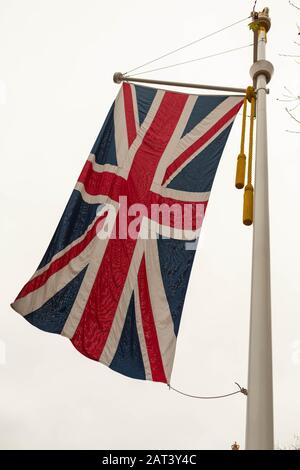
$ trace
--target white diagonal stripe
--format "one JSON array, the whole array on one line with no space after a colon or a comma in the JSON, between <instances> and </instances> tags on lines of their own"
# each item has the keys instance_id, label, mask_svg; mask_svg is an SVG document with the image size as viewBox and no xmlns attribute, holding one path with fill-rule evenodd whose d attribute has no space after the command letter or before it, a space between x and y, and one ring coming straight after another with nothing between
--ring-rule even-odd
<instances>
[{"instance_id":1,"label":"white diagonal stripe","mask_svg":"<svg viewBox=\"0 0 300 470\"><path fill-rule=\"evenodd\" d=\"M128 144L127 129L125 111L124 98L123 87L121 87L117 96L115 100L114 109L114 119L115 139L116 157L118 166L122 166L127 155L128 149Z\"/></svg>"},{"instance_id":2,"label":"white diagonal stripe","mask_svg":"<svg viewBox=\"0 0 300 470\"><path fill-rule=\"evenodd\" d=\"M100 164L96 162L96 157L94 154L90 154L88 158L88 162L89 160L92 164L92 167L94 172L99 173L108 172L119 176L124 177L122 173L122 168L118 166L106 163L104 164ZM124 174L126 177L125 173Z\"/></svg>"},{"instance_id":3,"label":"white diagonal stripe","mask_svg":"<svg viewBox=\"0 0 300 470\"><path fill-rule=\"evenodd\" d=\"M136 323L139 340L144 367L146 380L152 380L152 375L150 363L146 343L143 326L142 321L140 305L139 292L138 284L134 290L135 310Z\"/></svg>"},{"instance_id":4,"label":"white diagonal stripe","mask_svg":"<svg viewBox=\"0 0 300 470\"><path fill-rule=\"evenodd\" d=\"M137 134L140 126L139 121L138 107L137 103L136 90L135 86L133 84L129 84L131 88L132 99L134 115L136 130Z\"/></svg>"},{"instance_id":5,"label":"white diagonal stripe","mask_svg":"<svg viewBox=\"0 0 300 470\"><path fill-rule=\"evenodd\" d=\"M190 95L187 100L184 107L173 133L169 141L159 162L153 181L151 189L162 182L166 169L173 160L174 153L175 153L179 142L187 123L195 104L197 97L196 95Z\"/></svg>"},{"instance_id":6,"label":"white diagonal stripe","mask_svg":"<svg viewBox=\"0 0 300 470\"><path fill-rule=\"evenodd\" d=\"M199 237L200 232L203 220L203 218L200 222L201 225L196 230L186 229L182 229L171 227L168 225L159 224L158 222L150 219L143 219L147 220L149 225L148 226L152 234L148 237L152 240L156 240L158 238L158 234L164 237L188 242L189 241L194 240Z\"/></svg>"},{"instance_id":7,"label":"white diagonal stripe","mask_svg":"<svg viewBox=\"0 0 300 470\"><path fill-rule=\"evenodd\" d=\"M96 195L92 195L87 192L83 183L79 182L77 182L75 188L75 190L79 191L81 193L82 199L86 202L90 204L110 204L117 208L119 206L118 202L117 202L109 197L110 196L100 194Z\"/></svg>"},{"instance_id":8,"label":"white diagonal stripe","mask_svg":"<svg viewBox=\"0 0 300 470\"><path fill-rule=\"evenodd\" d=\"M73 336L78 326L82 316L91 291L94 285L95 280L107 246L109 239L100 239L96 236L92 251L90 253L89 264L80 288L67 320L61 333L62 335L71 339Z\"/></svg>"},{"instance_id":9,"label":"white diagonal stripe","mask_svg":"<svg viewBox=\"0 0 300 470\"><path fill-rule=\"evenodd\" d=\"M156 220L146 217L143 218L139 235L139 237L145 240L157 240L159 234L160 235L169 238L185 241L189 241L194 240L199 236L203 221L204 215L204 209L199 216L202 220L198 220L199 226L194 230L186 228L176 228L169 225L161 224Z\"/></svg>"},{"instance_id":10,"label":"white diagonal stripe","mask_svg":"<svg viewBox=\"0 0 300 470\"><path fill-rule=\"evenodd\" d=\"M185 160L181 166L177 168L171 176L165 181L163 186L166 187L189 163L210 145L235 119L234 115L230 120L226 122L222 128L218 131L202 146L195 151L189 158Z\"/></svg>"},{"instance_id":11,"label":"white diagonal stripe","mask_svg":"<svg viewBox=\"0 0 300 470\"><path fill-rule=\"evenodd\" d=\"M33 275L28 282L29 282L33 279L49 269L50 265L56 260L61 257L72 248L81 242L85 238L87 234L94 224L95 220L98 216L97 214L95 217L82 235L76 239L68 245L63 249L54 255L48 263L41 268L36 271Z\"/></svg>"},{"instance_id":12,"label":"white diagonal stripe","mask_svg":"<svg viewBox=\"0 0 300 470\"><path fill-rule=\"evenodd\" d=\"M124 286L111 327L111 328L101 355L99 361L104 364L109 365L112 361L117 350L123 329L131 297L137 282L137 276L144 250L144 241L139 239L136 244L131 262Z\"/></svg>"},{"instance_id":13,"label":"white diagonal stripe","mask_svg":"<svg viewBox=\"0 0 300 470\"><path fill-rule=\"evenodd\" d=\"M49 269L50 265L56 260L64 255L65 253L78 244L85 238L87 234L95 223L95 219L99 217L101 213L97 213L95 217L87 228L81 236L76 239L68 245L63 249L54 255L48 263L34 273L29 282L33 279ZM91 204L95 204L97 203L102 205L107 204L115 207L116 211L118 210L119 204L115 201L111 199L107 196L101 195L93 196L88 194L85 190L83 183L78 182L74 189L80 192L83 200Z\"/></svg>"},{"instance_id":14,"label":"white diagonal stripe","mask_svg":"<svg viewBox=\"0 0 300 470\"><path fill-rule=\"evenodd\" d=\"M150 127L158 111L163 98L165 93L163 90L157 90L156 94L152 103L145 119L141 126L139 128L137 135L130 148L128 153L127 158L123 165L124 169L124 174L126 174L126 179L129 172L134 158L137 151L143 142L146 133Z\"/></svg>"},{"instance_id":15,"label":"white diagonal stripe","mask_svg":"<svg viewBox=\"0 0 300 470\"><path fill-rule=\"evenodd\" d=\"M210 192L191 192L179 190L174 189L165 187L157 184L152 184L152 192L162 196L166 198L174 199L174 201L191 202L207 202L210 196Z\"/></svg>"},{"instance_id":16,"label":"white diagonal stripe","mask_svg":"<svg viewBox=\"0 0 300 470\"><path fill-rule=\"evenodd\" d=\"M148 240L145 255L148 284L151 303L156 329L162 359L166 376L169 384L171 375L175 353L176 343L176 336L174 332L174 326L173 321L164 289L160 267L157 244L157 240Z\"/></svg>"},{"instance_id":17,"label":"white diagonal stripe","mask_svg":"<svg viewBox=\"0 0 300 470\"><path fill-rule=\"evenodd\" d=\"M51 298L55 295L77 276L87 265L89 262L89 257L95 243L95 238L89 244L77 257L72 259L68 264L58 271L51 275L43 285L37 289L29 293L25 296L16 300L12 306L19 313L25 316L36 310L46 303Z\"/></svg>"},{"instance_id":18,"label":"white diagonal stripe","mask_svg":"<svg viewBox=\"0 0 300 470\"><path fill-rule=\"evenodd\" d=\"M221 103L212 111L178 142L178 147L174 153L172 161L176 160L178 157L180 155L192 145L210 129L228 112L236 105L241 101L241 97L234 96L230 96Z\"/></svg>"}]
</instances>

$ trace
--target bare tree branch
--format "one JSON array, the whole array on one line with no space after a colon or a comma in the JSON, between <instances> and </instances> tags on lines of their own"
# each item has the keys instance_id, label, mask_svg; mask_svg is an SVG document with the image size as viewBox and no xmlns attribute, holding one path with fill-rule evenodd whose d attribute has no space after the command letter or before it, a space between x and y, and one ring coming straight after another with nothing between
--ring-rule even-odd
<instances>
[{"instance_id":1,"label":"bare tree branch","mask_svg":"<svg viewBox=\"0 0 300 470\"><path fill-rule=\"evenodd\" d=\"M289 3L290 5L298 10L300 10L300 7L292 2L290 1L292 0L289 0Z\"/></svg>"},{"instance_id":2,"label":"bare tree branch","mask_svg":"<svg viewBox=\"0 0 300 470\"><path fill-rule=\"evenodd\" d=\"M292 112L296 110L300 105L300 100L298 100L298 102L294 107L289 109L290 112Z\"/></svg>"},{"instance_id":3,"label":"bare tree branch","mask_svg":"<svg viewBox=\"0 0 300 470\"><path fill-rule=\"evenodd\" d=\"M282 54L282 53L278 55L284 57L296 58L300 58L300 55L296 55Z\"/></svg>"},{"instance_id":4,"label":"bare tree branch","mask_svg":"<svg viewBox=\"0 0 300 470\"><path fill-rule=\"evenodd\" d=\"M296 95L293 91L291 91L288 87L284 86L284 91L285 89L286 93L281 95L285 98L277 98L277 101L281 102L290 103L290 107L286 107L285 109L286 111L293 120L299 124L300 124L300 120L299 120L295 117L293 113L300 105L300 95ZM300 131L285 130L287 132L295 134L300 134ZM291 103L295 103L294 105Z\"/></svg>"},{"instance_id":5,"label":"bare tree branch","mask_svg":"<svg viewBox=\"0 0 300 470\"><path fill-rule=\"evenodd\" d=\"M287 113L289 114L291 118L297 122L299 124L300 124L300 120L297 119L288 108L285 108Z\"/></svg>"},{"instance_id":6,"label":"bare tree branch","mask_svg":"<svg viewBox=\"0 0 300 470\"><path fill-rule=\"evenodd\" d=\"M277 98L277 101L284 102L293 102L296 100L294 99L281 99Z\"/></svg>"},{"instance_id":7,"label":"bare tree branch","mask_svg":"<svg viewBox=\"0 0 300 470\"><path fill-rule=\"evenodd\" d=\"M289 93L289 96L287 97L294 98L295 96L295 95L290 89L285 86L284 85L284 89Z\"/></svg>"},{"instance_id":8,"label":"bare tree branch","mask_svg":"<svg viewBox=\"0 0 300 470\"><path fill-rule=\"evenodd\" d=\"M299 108L300 104L300 96L298 96L293 93L285 86L285 89L288 94L283 94L284 99L278 99L278 101L289 103L291 103L289 109L288 107L284 108L291 118L298 124L300 124L300 120L296 118L293 114L295 110ZM296 63L300 65L300 62L295 59L299 59L300 57L299 55L289 54L279 54L279 56L293 58ZM293 1L289 0L289 4L294 8L300 11L300 5L295 3ZM286 130L287 132L295 134L300 134L300 131L296 131ZM295 440L299 445L299 436L295 436ZM294 45L300 46L300 44L298 41L294 41ZM297 27L300 35L300 27L297 23ZM299 448L299 446L292 446L293 449ZM295 105L291 104L296 101Z\"/></svg>"}]
</instances>

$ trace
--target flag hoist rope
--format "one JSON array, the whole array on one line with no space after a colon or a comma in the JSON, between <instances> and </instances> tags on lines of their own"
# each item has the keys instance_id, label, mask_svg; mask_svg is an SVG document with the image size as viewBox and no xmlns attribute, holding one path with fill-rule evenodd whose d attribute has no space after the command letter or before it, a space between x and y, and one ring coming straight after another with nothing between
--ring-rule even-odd
<instances>
[{"instance_id":1,"label":"flag hoist rope","mask_svg":"<svg viewBox=\"0 0 300 470\"><path fill-rule=\"evenodd\" d=\"M247 112L247 95L244 99L243 110L242 127L241 142L240 153L238 157L237 163L236 176L236 180L235 185L237 189L241 189L244 187L246 167L245 143L246 126Z\"/></svg>"},{"instance_id":2,"label":"flag hoist rope","mask_svg":"<svg viewBox=\"0 0 300 470\"><path fill-rule=\"evenodd\" d=\"M253 224L253 194L254 190L252 182L253 145L254 131L255 107L256 100L255 96L251 96L251 104L250 127L249 145L248 166L248 173L247 184L245 188L244 195L243 219L243 223L248 226Z\"/></svg>"},{"instance_id":3,"label":"flag hoist rope","mask_svg":"<svg viewBox=\"0 0 300 470\"><path fill-rule=\"evenodd\" d=\"M240 393L247 396L248 392L246 388L241 387L237 382L234 383L238 386L238 390L227 394L214 396L202 396L192 395L181 391L177 389L176 389L170 385L168 385L169 389L178 393L184 396L191 398L206 400L210 399L219 399L229 397Z\"/></svg>"},{"instance_id":4,"label":"flag hoist rope","mask_svg":"<svg viewBox=\"0 0 300 470\"><path fill-rule=\"evenodd\" d=\"M249 86L246 91L246 95L244 99L241 141L240 153L237 160L236 177L235 185L237 189L242 189L245 185L246 163L247 160L245 152L246 120L247 122L247 106L248 100L251 104L250 125L249 143L248 162L247 182L244 193L243 223L248 226L253 224L253 196L254 190L252 182L253 155L254 133L255 110L256 106L256 94L253 86Z\"/></svg>"}]
</instances>

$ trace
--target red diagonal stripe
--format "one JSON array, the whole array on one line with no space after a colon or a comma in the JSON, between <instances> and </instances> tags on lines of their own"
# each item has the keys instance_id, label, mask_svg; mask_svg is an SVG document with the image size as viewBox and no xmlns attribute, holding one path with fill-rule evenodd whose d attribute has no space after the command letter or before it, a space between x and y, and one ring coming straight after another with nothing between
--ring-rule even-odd
<instances>
[{"instance_id":1,"label":"red diagonal stripe","mask_svg":"<svg viewBox=\"0 0 300 470\"><path fill-rule=\"evenodd\" d=\"M136 125L134 113L133 102L131 87L128 83L123 83L123 90L124 102L126 122L127 129L128 143L128 148L130 148L137 135Z\"/></svg>"},{"instance_id":2,"label":"red diagonal stripe","mask_svg":"<svg viewBox=\"0 0 300 470\"><path fill-rule=\"evenodd\" d=\"M49 278L58 271L66 266L72 259L77 257L87 246L95 236L97 232L98 223L105 218L105 213L104 215L96 219L92 226L83 239L60 257L55 260L49 265L48 269L39 275L35 277L26 284L18 295L17 299L24 297L33 291L39 288L46 283Z\"/></svg>"},{"instance_id":3,"label":"red diagonal stripe","mask_svg":"<svg viewBox=\"0 0 300 470\"><path fill-rule=\"evenodd\" d=\"M237 104L230 110L218 121L202 136L180 155L166 170L162 184L169 180L169 179L191 156L195 152L199 150L229 121L237 114L242 105L243 101L242 101Z\"/></svg>"},{"instance_id":4,"label":"red diagonal stripe","mask_svg":"<svg viewBox=\"0 0 300 470\"><path fill-rule=\"evenodd\" d=\"M136 244L136 240L129 239L120 241L119 239L110 239L106 251L99 269L93 286L82 316L80 322L72 339L74 346L83 354L95 360L99 359L106 343L124 286ZM117 223L116 233L119 233L118 218Z\"/></svg>"},{"instance_id":5,"label":"red diagonal stripe","mask_svg":"<svg viewBox=\"0 0 300 470\"><path fill-rule=\"evenodd\" d=\"M167 383L167 381L165 373L160 349L157 334L151 303L148 286L145 259L143 255L138 275L139 297L140 307L145 340L150 364L153 381Z\"/></svg>"}]
</instances>

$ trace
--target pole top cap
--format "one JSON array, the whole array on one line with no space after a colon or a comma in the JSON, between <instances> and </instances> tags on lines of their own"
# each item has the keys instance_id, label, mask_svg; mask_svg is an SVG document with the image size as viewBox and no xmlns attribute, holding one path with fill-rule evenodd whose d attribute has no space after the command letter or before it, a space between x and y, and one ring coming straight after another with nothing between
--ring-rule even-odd
<instances>
[{"instance_id":1,"label":"pole top cap","mask_svg":"<svg viewBox=\"0 0 300 470\"><path fill-rule=\"evenodd\" d=\"M269 15L269 9L270 8L266 7L261 11L263 12L253 12L252 15L253 23L251 23L257 27L257 28L262 27L268 32L270 30L271 26L271 19Z\"/></svg>"}]
</instances>

